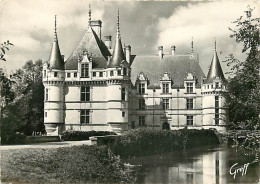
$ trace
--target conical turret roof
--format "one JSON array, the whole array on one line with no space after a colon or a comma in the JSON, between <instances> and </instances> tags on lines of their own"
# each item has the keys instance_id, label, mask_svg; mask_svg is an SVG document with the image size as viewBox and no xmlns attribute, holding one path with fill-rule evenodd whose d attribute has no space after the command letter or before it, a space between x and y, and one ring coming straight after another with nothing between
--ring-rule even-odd
<instances>
[{"instance_id":1,"label":"conical turret roof","mask_svg":"<svg viewBox=\"0 0 260 184\"><path fill-rule=\"evenodd\" d=\"M61 54L58 42L56 25L56 14L55 16L55 29L53 41L52 47L49 59L48 61L50 68L55 69L63 70L64 68L64 63L63 58Z\"/></svg>"},{"instance_id":2,"label":"conical turret roof","mask_svg":"<svg viewBox=\"0 0 260 184\"><path fill-rule=\"evenodd\" d=\"M218 77L223 80L225 80L225 79L222 68L221 67L218 57L216 49L215 48L212 60L209 71L207 77L207 78L204 83L209 83L213 82L213 78L214 80L217 76Z\"/></svg>"},{"instance_id":3,"label":"conical turret roof","mask_svg":"<svg viewBox=\"0 0 260 184\"><path fill-rule=\"evenodd\" d=\"M118 67L123 60L125 60L125 58L122 45L120 36L119 25L119 12L118 10L118 14L117 31L117 35L114 48L112 58L110 61L109 65L108 63L108 68L111 68Z\"/></svg>"}]
</instances>

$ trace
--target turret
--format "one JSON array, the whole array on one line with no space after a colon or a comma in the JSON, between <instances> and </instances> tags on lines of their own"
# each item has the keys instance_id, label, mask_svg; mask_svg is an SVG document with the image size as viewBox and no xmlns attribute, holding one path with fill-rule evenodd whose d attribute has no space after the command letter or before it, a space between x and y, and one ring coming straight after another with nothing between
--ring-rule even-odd
<instances>
[{"instance_id":1,"label":"turret","mask_svg":"<svg viewBox=\"0 0 260 184\"><path fill-rule=\"evenodd\" d=\"M120 36L119 25L119 11L118 11L117 34L113 54L111 59L106 70L107 71L108 83L106 91L107 97L107 118L108 124L112 127L113 131L120 134L128 128L129 116L128 109L129 99L128 99L130 87L129 68L129 63L125 59Z\"/></svg>"},{"instance_id":2,"label":"turret","mask_svg":"<svg viewBox=\"0 0 260 184\"><path fill-rule=\"evenodd\" d=\"M44 106L44 122L47 135L60 135L64 128L64 93L63 95L64 87L64 81L65 77L64 70L64 60L61 54L58 42L56 23L56 15L55 17L55 26L53 42L49 60L44 63L43 70L43 81L45 93Z\"/></svg>"},{"instance_id":3,"label":"turret","mask_svg":"<svg viewBox=\"0 0 260 184\"><path fill-rule=\"evenodd\" d=\"M123 49L121 41L119 26L119 12L118 10L118 15L117 30L117 34L114 48L112 58L108 65L108 68L113 68L118 67L123 60L125 60L124 52Z\"/></svg>"},{"instance_id":4,"label":"turret","mask_svg":"<svg viewBox=\"0 0 260 184\"><path fill-rule=\"evenodd\" d=\"M213 56L209 71L207 77L204 81L202 87L202 106L203 124L203 128L214 128L222 132L226 131L226 129L228 121L228 94L227 83L222 70L218 57L216 49L216 41L215 43L215 49L213 53Z\"/></svg>"}]
</instances>

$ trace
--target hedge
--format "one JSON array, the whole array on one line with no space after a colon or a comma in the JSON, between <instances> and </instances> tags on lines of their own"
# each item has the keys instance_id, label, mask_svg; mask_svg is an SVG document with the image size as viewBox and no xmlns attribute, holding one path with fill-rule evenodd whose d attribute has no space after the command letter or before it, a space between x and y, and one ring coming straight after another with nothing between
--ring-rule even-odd
<instances>
[{"instance_id":1,"label":"hedge","mask_svg":"<svg viewBox=\"0 0 260 184\"><path fill-rule=\"evenodd\" d=\"M213 130L190 130L186 129L178 130L170 130L172 131L163 130L138 129L136 129L138 130L132 130L125 132L122 136L118 138L114 150L115 154L119 155L123 157L136 156L141 156L159 153L172 151L180 149L194 147L196 146L213 145L219 144L219 140L217 136Z\"/></svg>"},{"instance_id":2,"label":"hedge","mask_svg":"<svg viewBox=\"0 0 260 184\"><path fill-rule=\"evenodd\" d=\"M117 134L113 132L103 131L66 131L61 135L61 139L65 141L74 141L89 140L89 137L94 136L100 136L111 135L115 135Z\"/></svg>"}]
</instances>

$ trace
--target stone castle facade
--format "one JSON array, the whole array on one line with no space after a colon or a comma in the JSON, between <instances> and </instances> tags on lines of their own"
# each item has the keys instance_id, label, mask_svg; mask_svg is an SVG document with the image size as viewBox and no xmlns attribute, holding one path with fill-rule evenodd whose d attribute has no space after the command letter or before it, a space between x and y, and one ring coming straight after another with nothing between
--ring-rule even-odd
<instances>
[{"instance_id":1,"label":"stone castle facade","mask_svg":"<svg viewBox=\"0 0 260 184\"><path fill-rule=\"evenodd\" d=\"M101 31L102 23L100 20L96 21L91 20L91 12L89 12L89 18L88 27L82 39L66 61L60 51L57 35L55 17L55 32L49 60L44 63L43 70L43 82L45 89L44 123L47 131L47 135L58 135L67 130L88 131L92 130L99 131L112 131L119 133L129 129L141 128L164 129L181 129L185 127L189 129L205 129L214 128L220 131L226 131L226 127L228 119L228 108L227 104L228 96L228 92L227 83L222 70L216 50L214 50L210 68L206 77L205 76L193 51L193 42L191 54L177 54L175 46L171 47L171 54L164 54L162 45L158 47L158 54L150 55L133 55L131 52L131 46L122 46L119 24L119 13L118 18L116 36L114 45L112 45L112 36L105 36L103 41L101 38Z\"/></svg>"}]
</instances>

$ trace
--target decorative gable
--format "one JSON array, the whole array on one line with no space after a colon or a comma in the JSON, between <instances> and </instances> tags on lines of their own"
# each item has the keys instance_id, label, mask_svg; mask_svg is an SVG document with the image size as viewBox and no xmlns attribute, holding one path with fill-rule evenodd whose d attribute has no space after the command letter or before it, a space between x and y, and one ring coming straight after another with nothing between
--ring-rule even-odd
<instances>
[{"instance_id":1,"label":"decorative gable","mask_svg":"<svg viewBox=\"0 0 260 184\"><path fill-rule=\"evenodd\" d=\"M161 79L161 80L166 81L171 81L172 80L168 73L169 72L165 72L162 78Z\"/></svg>"}]
</instances>

